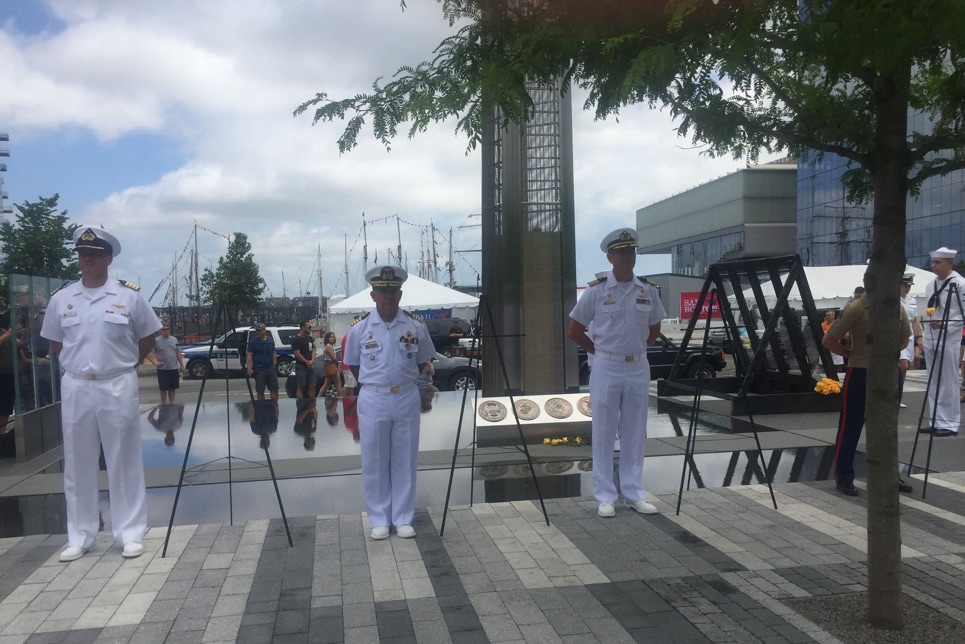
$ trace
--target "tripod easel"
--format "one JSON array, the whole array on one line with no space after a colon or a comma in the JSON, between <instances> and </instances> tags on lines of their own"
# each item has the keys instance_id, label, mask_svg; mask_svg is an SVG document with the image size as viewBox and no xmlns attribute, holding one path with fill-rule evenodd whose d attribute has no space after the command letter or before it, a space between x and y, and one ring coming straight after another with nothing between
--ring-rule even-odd
<instances>
[{"instance_id":1,"label":"tripod easel","mask_svg":"<svg viewBox=\"0 0 965 644\"><path fill-rule=\"evenodd\" d=\"M928 377L925 394L919 416L915 438L907 469L907 475L911 475L920 435L928 403L929 392L934 392L930 419L932 431L937 417L939 400L942 382L942 373L945 362L945 351L947 344L950 315L953 295L958 307L959 319L965 320L965 314L959 294L957 282L948 279L946 300L942 312L941 327L938 331L938 337L934 344L935 350L931 358L937 360L937 369L930 368ZM922 490L922 500L926 496L934 436L933 432L929 432L929 436ZM939 290L928 301L929 306L934 306L938 301ZM929 323L929 332L934 332ZM932 391L933 379L935 387Z\"/></svg>"},{"instance_id":2,"label":"tripod easel","mask_svg":"<svg viewBox=\"0 0 965 644\"><path fill-rule=\"evenodd\" d=\"M525 453L526 459L547 527L550 523L531 456L523 433L509 381L508 373L506 368L498 335L493 334L486 337L492 340L498 358L503 380L509 399L509 406L512 411L523 452ZM460 451L459 443L461 435L469 390L466 387L463 391L463 398L455 440L443 516L440 531L440 536L444 535L450 500L457 458ZM474 392L472 431L472 440L469 446L471 450L471 471L475 470L475 455L478 423L476 410L478 406L479 388L477 387ZM481 328L480 321L481 314L484 309L491 329L495 329L494 318L486 294L480 294L475 327ZM474 358L479 363L477 345L478 337L473 335L469 365L471 372ZM470 482L470 506L473 501L473 490Z\"/></svg>"},{"instance_id":3,"label":"tripod easel","mask_svg":"<svg viewBox=\"0 0 965 644\"><path fill-rule=\"evenodd\" d=\"M187 471L200 472L215 463L226 461L228 465L229 521L233 525L233 462L238 461L257 467L268 467L288 539L290 548L293 543L268 447L264 445L265 464L233 456L231 441L231 419L230 408L226 404L227 430L227 456L200 464L191 468L187 466L209 372L206 371L202 380L183 461L171 514L162 552L162 558L166 555L183 484ZM208 351L209 362L214 352L214 339L234 328L234 316L230 314L227 304L221 304L218 310ZM254 394L247 373L245 377L250 399L250 404L254 404ZM228 391L228 374L225 370L225 387Z\"/></svg>"}]
</instances>

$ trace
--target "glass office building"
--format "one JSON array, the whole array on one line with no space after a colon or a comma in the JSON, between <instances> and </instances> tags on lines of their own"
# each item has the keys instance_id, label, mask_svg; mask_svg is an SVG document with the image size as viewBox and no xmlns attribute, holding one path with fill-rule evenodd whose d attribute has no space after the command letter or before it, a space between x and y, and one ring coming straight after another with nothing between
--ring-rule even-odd
<instances>
[{"instance_id":1,"label":"glass office building","mask_svg":"<svg viewBox=\"0 0 965 644\"><path fill-rule=\"evenodd\" d=\"M819 162L801 161L798 166L797 215L797 250L806 265L819 266L857 264L864 263L870 256L872 232L872 206L847 204L840 177L847 168L847 161L840 156L828 154ZM905 254L909 265L929 269L929 252L942 246L965 251L965 191L965 170L958 170L947 175L930 178L922 184L919 196L908 196ZM924 115L916 114L909 119L909 126L912 131L927 130ZM965 254L959 254L959 260L965 258Z\"/></svg>"}]
</instances>

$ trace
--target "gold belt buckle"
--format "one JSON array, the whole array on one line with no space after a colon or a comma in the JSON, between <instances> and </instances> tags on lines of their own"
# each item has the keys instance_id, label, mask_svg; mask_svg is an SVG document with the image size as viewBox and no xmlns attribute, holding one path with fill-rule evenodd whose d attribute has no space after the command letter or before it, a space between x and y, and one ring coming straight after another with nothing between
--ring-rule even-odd
<instances>
[{"instance_id":1,"label":"gold belt buckle","mask_svg":"<svg viewBox=\"0 0 965 644\"><path fill-rule=\"evenodd\" d=\"M402 387L398 386L392 386L390 389L390 393L395 394L399 393Z\"/></svg>"},{"instance_id":2,"label":"gold belt buckle","mask_svg":"<svg viewBox=\"0 0 965 644\"><path fill-rule=\"evenodd\" d=\"M93 381L98 379L96 374L91 374L89 373L84 375L84 379L86 380Z\"/></svg>"},{"instance_id":3,"label":"gold belt buckle","mask_svg":"<svg viewBox=\"0 0 965 644\"><path fill-rule=\"evenodd\" d=\"M633 362L634 360L634 356L632 355L627 355L629 356L625 356L625 362Z\"/></svg>"}]
</instances>

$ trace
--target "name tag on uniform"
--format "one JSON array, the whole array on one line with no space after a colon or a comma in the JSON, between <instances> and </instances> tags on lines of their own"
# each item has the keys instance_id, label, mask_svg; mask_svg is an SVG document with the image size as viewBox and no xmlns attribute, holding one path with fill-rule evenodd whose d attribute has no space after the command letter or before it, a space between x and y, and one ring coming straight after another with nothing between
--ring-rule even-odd
<instances>
[{"instance_id":1,"label":"name tag on uniform","mask_svg":"<svg viewBox=\"0 0 965 644\"><path fill-rule=\"evenodd\" d=\"M380 348L379 347L379 343L376 341L369 341L371 342L366 342L363 346L364 349L370 349L368 350Z\"/></svg>"},{"instance_id":2,"label":"name tag on uniform","mask_svg":"<svg viewBox=\"0 0 965 644\"><path fill-rule=\"evenodd\" d=\"M636 303L641 304L650 304L650 299L645 296L646 295L641 294L639 295L638 295L636 299Z\"/></svg>"},{"instance_id":3,"label":"name tag on uniform","mask_svg":"<svg viewBox=\"0 0 965 644\"><path fill-rule=\"evenodd\" d=\"M612 305L616 304L616 302L612 297L608 297L608 298L604 300L603 304L606 305Z\"/></svg>"},{"instance_id":4,"label":"name tag on uniform","mask_svg":"<svg viewBox=\"0 0 965 644\"><path fill-rule=\"evenodd\" d=\"M76 311L70 310L72 311L66 311L62 313L61 312L61 317L64 318L76 317L79 313Z\"/></svg>"}]
</instances>

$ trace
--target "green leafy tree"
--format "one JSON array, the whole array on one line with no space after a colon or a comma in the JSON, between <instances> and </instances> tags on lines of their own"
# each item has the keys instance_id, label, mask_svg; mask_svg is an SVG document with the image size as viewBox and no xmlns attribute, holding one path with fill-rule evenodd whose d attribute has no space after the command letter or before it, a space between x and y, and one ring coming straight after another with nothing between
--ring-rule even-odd
<instances>
[{"instance_id":1,"label":"green leafy tree","mask_svg":"<svg viewBox=\"0 0 965 644\"><path fill-rule=\"evenodd\" d=\"M761 152L784 152L813 161L830 152L841 156L851 165L843 180L851 201L873 201L873 248L865 284L871 303L866 435L868 456L869 621L876 627L902 629L900 505L897 490L897 369L899 282L905 263L906 200L927 178L965 167L965 12L959 0L662 0L631 2L619 0L438 0L452 25L467 23L439 45L434 60L402 68L389 83L375 82L372 92L337 101L320 94L296 108L296 114L314 109L314 121L348 120L338 143L342 152L353 148L369 119L374 136L387 146L405 124L410 137L437 121L453 118L474 147L494 113L504 121L524 121L533 109L525 85L562 79L565 92L574 84L588 91L586 106L600 118L617 115L624 105L643 103L667 109L678 122L678 132L712 154L756 159Z\"/></svg>"},{"instance_id":2,"label":"green leafy tree","mask_svg":"<svg viewBox=\"0 0 965 644\"><path fill-rule=\"evenodd\" d=\"M25 201L17 206L16 224L5 221L0 226L0 238L6 258L3 262L2 273L7 274L16 273L20 274L61 278L77 277L78 265L73 251L72 234L77 225L68 223L67 210L57 212L59 195L55 194L51 197L41 197L35 202Z\"/></svg>"},{"instance_id":3,"label":"green leafy tree","mask_svg":"<svg viewBox=\"0 0 965 644\"><path fill-rule=\"evenodd\" d=\"M258 266L254 261L250 243L244 233L236 232L230 242L226 254L219 259L216 270L205 269L200 279L203 299L207 303L213 305L228 304L235 307L254 307L259 305L264 288L264 282L260 275Z\"/></svg>"}]
</instances>

